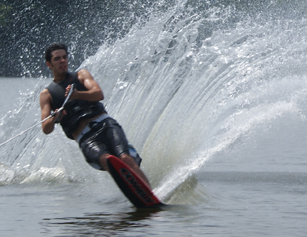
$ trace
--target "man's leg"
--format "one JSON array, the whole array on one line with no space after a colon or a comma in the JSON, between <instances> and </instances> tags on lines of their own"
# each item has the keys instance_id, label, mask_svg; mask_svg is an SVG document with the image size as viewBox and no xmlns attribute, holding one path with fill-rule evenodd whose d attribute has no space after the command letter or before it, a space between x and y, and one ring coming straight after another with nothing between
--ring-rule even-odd
<instances>
[{"instance_id":1,"label":"man's leg","mask_svg":"<svg viewBox=\"0 0 307 237\"><path fill-rule=\"evenodd\" d=\"M139 167L131 156L127 154L123 153L119 158L124 162L134 171L142 178L145 183L147 183L147 185L151 188L150 182L149 181L143 172Z\"/></svg>"},{"instance_id":2,"label":"man's leg","mask_svg":"<svg viewBox=\"0 0 307 237\"><path fill-rule=\"evenodd\" d=\"M139 167L135 162L133 158L129 155L124 153L117 158L121 159L124 162L135 172L140 176L147 185L151 188L150 184L147 178L140 168ZM107 164L107 157L111 154L105 153L100 156L100 166L105 170L109 172L109 168Z\"/></svg>"}]
</instances>

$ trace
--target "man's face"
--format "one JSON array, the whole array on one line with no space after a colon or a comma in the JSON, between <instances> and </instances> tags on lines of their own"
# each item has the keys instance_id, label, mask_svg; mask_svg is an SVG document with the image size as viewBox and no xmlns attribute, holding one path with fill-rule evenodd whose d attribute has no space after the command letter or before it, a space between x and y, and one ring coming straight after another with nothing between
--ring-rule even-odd
<instances>
[{"instance_id":1,"label":"man's face","mask_svg":"<svg viewBox=\"0 0 307 237\"><path fill-rule=\"evenodd\" d=\"M59 49L52 52L51 62L47 62L47 66L54 72L52 73L59 74L66 73L68 70L68 59L66 51L63 49Z\"/></svg>"}]
</instances>

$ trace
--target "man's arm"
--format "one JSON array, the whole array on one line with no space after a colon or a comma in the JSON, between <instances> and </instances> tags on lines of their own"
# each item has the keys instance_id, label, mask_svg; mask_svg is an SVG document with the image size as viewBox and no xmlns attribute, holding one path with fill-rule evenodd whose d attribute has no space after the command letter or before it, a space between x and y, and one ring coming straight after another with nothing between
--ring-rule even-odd
<instances>
[{"instance_id":1,"label":"man's arm","mask_svg":"<svg viewBox=\"0 0 307 237\"><path fill-rule=\"evenodd\" d=\"M70 98L71 99L76 99L90 101L99 101L104 99L104 96L102 91L100 87L89 72L85 69L81 69L83 70L78 71L77 76L80 82L84 85L87 90L85 91L79 91L75 89ZM71 87L70 84L66 89L65 97L68 93Z\"/></svg>"},{"instance_id":2,"label":"man's arm","mask_svg":"<svg viewBox=\"0 0 307 237\"><path fill-rule=\"evenodd\" d=\"M48 90L46 89L44 89L40 94L40 98L41 116L41 120L43 120L48 117L51 113L51 96ZM58 114L55 115L55 116L49 119L48 119L42 123L42 129L45 134L49 134L50 133L54 130L54 126L56 118L57 118Z\"/></svg>"}]
</instances>

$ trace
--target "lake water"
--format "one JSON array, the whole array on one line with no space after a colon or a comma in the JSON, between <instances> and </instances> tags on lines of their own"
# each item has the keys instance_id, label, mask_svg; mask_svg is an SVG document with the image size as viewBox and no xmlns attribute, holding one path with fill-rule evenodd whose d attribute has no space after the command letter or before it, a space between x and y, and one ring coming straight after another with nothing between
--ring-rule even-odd
<instances>
[{"instance_id":1,"label":"lake water","mask_svg":"<svg viewBox=\"0 0 307 237\"><path fill-rule=\"evenodd\" d=\"M88 69L100 85L105 95L104 102L109 113L122 125L131 144L136 147L143 159L142 168L147 175L157 196L169 205L163 209L138 210L126 199L106 172L96 171L86 163L76 143L66 138L59 126L48 136L41 133L40 123L39 93L53 79L49 78L1 78L0 99L0 162L0 236L7 236L234 236L306 236L307 210L307 132L306 118L307 90L307 23L303 13L306 3L302 1L267 1L263 5L221 1L217 5L195 1L176 1L175 5L162 12L153 12L145 22L135 24L126 35L110 44L102 44L96 54L84 61L80 67ZM36 124L38 125L4 144L8 140Z\"/></svg>"}]
</instances>

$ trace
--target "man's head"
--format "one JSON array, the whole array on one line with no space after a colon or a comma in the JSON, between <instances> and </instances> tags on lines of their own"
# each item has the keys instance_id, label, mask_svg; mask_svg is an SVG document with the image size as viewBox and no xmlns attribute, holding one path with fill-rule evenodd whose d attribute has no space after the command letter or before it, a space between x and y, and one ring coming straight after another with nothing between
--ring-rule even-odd
<instances>
[{"instance_id":1,"label":"man's head","mask_svg":"<svg viewBox=\"0 0 307 237\"><path fill-rule=\"evenodd\" d=\"M62 77L67 73L68 69L68 58L67 47L63 44L52 44L47 48L45 53L46 65L50 68L56 78L58 76Z\"/></svg>"},{"instance_id":2,"label":"man's head","mask_svg":"<svg viewBox=\"0 0 307 237\"><path fill-rule=\"evenodd\" d=\"M53 51L61 49L66 51L66 54L68 54L66 45L62 44L55 43L51 45L46 49L45 54L45 58L46 62L51 62L52 54Z\"/></svg>"}]
</instances>

